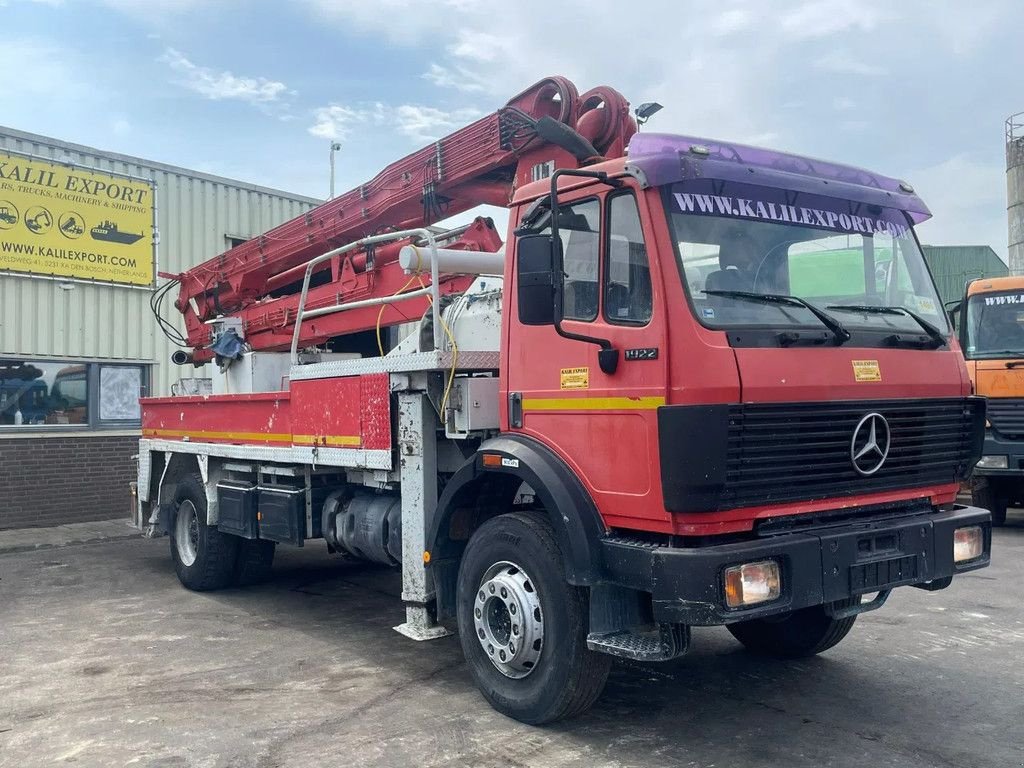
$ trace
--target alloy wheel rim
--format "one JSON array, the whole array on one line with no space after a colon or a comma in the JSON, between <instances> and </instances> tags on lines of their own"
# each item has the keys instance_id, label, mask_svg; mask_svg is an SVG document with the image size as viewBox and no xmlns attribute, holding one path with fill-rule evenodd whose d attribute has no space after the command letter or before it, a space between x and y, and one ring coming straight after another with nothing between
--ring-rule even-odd
<instances>
[{"instance_id":1,"label":"alloy wheel rim","mask_svg":"<svg viewBox=\"0 0 1024 768\"><path fill-rule=\"evenodd\" d=\"M504 676L514 679L524 678L536 669L544 645L544 618L535 584L522 567L507 561L502 561L491 566L484 574L476 593L473 607L475 635L487 658Z\"/></svg>"}]
</instances>

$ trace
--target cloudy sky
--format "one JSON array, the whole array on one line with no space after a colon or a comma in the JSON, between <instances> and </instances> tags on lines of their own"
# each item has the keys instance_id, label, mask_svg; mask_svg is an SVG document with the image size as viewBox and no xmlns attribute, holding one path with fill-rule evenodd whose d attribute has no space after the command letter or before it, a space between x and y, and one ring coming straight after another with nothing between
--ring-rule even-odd
<instances>
[{"instance_id":1,"label":"cloudy sky","mask_svg":"<svg viewBox=\"0 0 1024 768\"><path fill-rule=\"evenodd\" d=\"M288 2L225 0L0 0L0 124L318 197L328 194L328 140L340 139L339 192L370 178L380 167L499 105L542 75L566 74L583 90L602 83L617 87L634 103L657 100L666 107L650 124L651 129L755 143L864 166L912 182L936 215L920 231L924 243L989 244L1006 258L1004 135L1005 117L1024 108L1024 3L1019 0L776 0L770 3L678 0L503 0L295 0Z\"/></svg>"}]
</instances>

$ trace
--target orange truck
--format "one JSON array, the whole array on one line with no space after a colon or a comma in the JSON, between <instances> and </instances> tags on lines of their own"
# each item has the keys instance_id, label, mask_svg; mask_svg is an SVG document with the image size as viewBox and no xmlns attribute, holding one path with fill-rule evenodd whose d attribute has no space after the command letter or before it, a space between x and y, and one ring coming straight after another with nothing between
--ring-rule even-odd
<instances>
[{"instance_id":1,"label":"orange truck","mask_svg":"<svg viewBox=\"0 0 1024 768\"><path fill-rule=\"evenodd\" d=\"M1024 505L1024 276L1009 276L994 278L979 278L968 283L961 310L960 339L975 394L988 398L986 430L982 457L975 467L971 483L972 498L976 505L991 510L993 526L1005 524L1008 505Z\"/></svg>"}]
</instances>

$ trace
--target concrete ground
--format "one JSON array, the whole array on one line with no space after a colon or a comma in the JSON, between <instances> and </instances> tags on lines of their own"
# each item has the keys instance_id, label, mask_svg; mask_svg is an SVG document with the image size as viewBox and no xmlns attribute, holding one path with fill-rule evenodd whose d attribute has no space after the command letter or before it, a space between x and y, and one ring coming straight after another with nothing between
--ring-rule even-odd
<instances>
[{"instance_id":1,"label":"concrete ground","mask_svg":"<svg viewBox=\"0 0 1024 768\"><path fill-rule=\"evenodd\" d=\"M112 539L27 551L24 544L0 557L0 766L18 768L53 765L102 766L482 766L901 766L1024 766L1024 581L1024 513L1014 512L1008 526L995 532L993 567L962 577L943 593L898 589L883 610L863 616L844 643L819 658L789 664L752 658L721 628L695 631L691 654L669 665L616 664L605 693L590 713L574 721L544 728L526 727L495 713L477 696L454 637L418 645L390 629L403 619L397 576L389 570L331 560L321 548L282 549L272 583L211 594L190 593L177 585L165 541ZM0 552L11 534L0 531Z\"/></svg>"}]
</instances>

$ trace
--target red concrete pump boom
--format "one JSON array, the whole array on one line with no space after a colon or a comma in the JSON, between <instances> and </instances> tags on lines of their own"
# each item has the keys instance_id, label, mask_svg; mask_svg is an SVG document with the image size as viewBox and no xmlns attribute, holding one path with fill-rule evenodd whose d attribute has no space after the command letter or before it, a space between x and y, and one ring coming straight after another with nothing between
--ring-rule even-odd
<instances>
[{"instance_id":1,"label":"red concrete pump boom","mask_svg":"<svg viewBox=\"0 0 1024 768\"><path fill-rule=\"evenodd\" d=\"M254 349L285 349L290 344L300 285L307 261L332 249L373 234L424 226L483 204L507 207L517 186L548 175L556 168L576 168L602 157L620 157L636 128L626 98L610 87L598 87L580 95L572 82L557 76L542 80L511 99L504 107L386 167L372 180L310 211L181 274L168 276L180 284L175 306L185 317L186 343L196 364L211 359L209 320L228 315L242 320L247 343ZM369 251L352 252L323 264L314 277L306 304L306 309L400 292L408 279L397 263L401 241ZM331 337L374 328L380 310L376 307L328 315L302 325L301 345L319 344ZM479 219L464 230L449 235L445 247L496 251L502 241L488 220ZM391 304L381 325L387 326L409 319L425 309L425 300L404 302L404 314ZM442 292L463 290L469 279L448 275L442 277Z\"/></svg>"}]
</instances>

